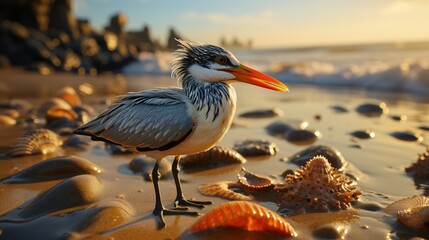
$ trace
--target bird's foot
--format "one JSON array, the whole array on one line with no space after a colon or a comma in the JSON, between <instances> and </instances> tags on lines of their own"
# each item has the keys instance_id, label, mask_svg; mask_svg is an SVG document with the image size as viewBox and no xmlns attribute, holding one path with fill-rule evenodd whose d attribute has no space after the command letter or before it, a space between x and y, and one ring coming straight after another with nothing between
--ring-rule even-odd
<instances>
[{"instance_id":1,"label":"bird's foot","mask_svg":"<svg viewBox=\"0 0 429 240\"><path fill-rule=\"evenodd\" d=\"M166 226L164 218L164 215L179 215L194 216L198 216L201 215L197 212L191 211L187 211L188 208L184 207L177 207L170 209L166 209L162 207L158 207L154 209L153 214L159 218L159 224L158 228L163 228Z\"/></svg>"},{"instance_id":2,"label":"bird's foot","mask_svg":"<svg viewBox=\"0 0 429 240\"><path fill-rule=\"evenodd\" d=\"M177 197L174 203L175 205L175 207L184 206L194 207L198 208L202 208L206 207L203 205L210 205L213 203L209 201L201 201L193 200L189 200L185 199L182 195L182 197Z\"/></svg>"}]
</instances>

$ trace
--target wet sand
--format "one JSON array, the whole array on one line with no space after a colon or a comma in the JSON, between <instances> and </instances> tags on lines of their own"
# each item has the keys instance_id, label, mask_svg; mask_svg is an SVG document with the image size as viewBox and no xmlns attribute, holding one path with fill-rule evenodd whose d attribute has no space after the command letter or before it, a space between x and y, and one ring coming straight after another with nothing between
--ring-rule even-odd
<instances>
[{"instance_id":1,"label":"wet sand","mask_svg":"<svg viewBox=\"0 0 429 240\"><path fill-rule=\"evenodd\" d=\"M387 215L383 210L388 204L404 197L429 194L425 188L417 189L412 178L405 173L404 168L417 160L417 155L424 152L429 142L429 132L418 128L429 125L429 99L397 94L334 89L289 85L290 93L279 93L241 84L236 84L238 102L235 120L240 125L231 129L219 145L233 147L237 141L249 139L262 139L276 143L281 150L274 156L249 158L243 165L233 165L209 170L181 173L182 183L185 196L202 200L209 200L214 203L199 212L203 213L228 200L201 195L196 188L201 184L224 180L236 181L238 172L242 166L254 173L271 177L276 182L282 182L281 173L287 169L298 169L297 165L280 159L289 157L311 145L296 145L266 133L265 127L271 123L280 120L291 122L308 121L309 129L318 130L322 136L312 145L326 145L338 148L349 164L345 172L357 177L357 185L363 193L352 209L329 213L302 214L293 216L284 215L298 233L298 239L313 239L315 230L327 224L336 228L339 235L347 239L407 239L413 236L426 236L397 224L395 217ZM152 183L144 180L141 175L130 170L128 164L136 155L110 155L101 142L92 142L86 148L63 148L56 153L11 158L5 155L9 146L28 129L24 126L2 126L0 133L0 180L5 178L52 157L75 155L89 160L101 168L101 172L95 176L98 182L95 190L88 187L95 197L80 204L70 203L67 208L48 212L32 209L23 217L20 213L39 195L65 180L53 180L30 183L0 184L0 239L78 239L88 237L99 239L198 239L211 239L215 237L244 238L248 237L263 239L269 237L266 233L252 234L234 230L225 230L192 235L185 231L196 221L198 217L176 216L165 216L167 227L157 231L156 221L152 214L155 200ZM143 90L155 87L176 85L174 81L165 76L131 77L120 77L111 75L87 77L59 74L44 76L13 70L1 72L0 90L2 97L26 99L37 106L50 97L54 96L60 86L69 85L78 89L83 102L92 106L99 112L104 106L105 100L123 92ZM390 112L379 117L367 117L356 112L355 108L364 103L377 103L386 101ZM164 205L172 208L175 192L174 181L170 178L159 181ZM237 116L247 111L278 108L285 113L281 116L266 118L242 118ZM407 142L391 136L395 131L411 131L421 134L425 140L421 142ZM373 129L376 138L363 140L352 138L351 131ZM257 199L253 201L276 212L280 209L277 202ZM72 190L58 197L55 201L70 201ZM399 122L390 117L406 114L407 121ZM341 113L334 111L333 106L342 106L349 112ZM42 202L42 207L49 209L49 203ZM93 92L88 91L88 86Z\"/></svg>"}]
</instances>

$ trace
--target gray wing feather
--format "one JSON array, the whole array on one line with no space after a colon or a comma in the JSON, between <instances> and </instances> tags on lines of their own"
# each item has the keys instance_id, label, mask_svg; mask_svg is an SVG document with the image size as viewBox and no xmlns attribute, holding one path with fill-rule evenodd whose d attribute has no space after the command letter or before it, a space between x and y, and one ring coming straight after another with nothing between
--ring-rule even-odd
<instances>
[{"instance_id":1,"label":"gray wing feather","mask_svg":"<svg viewBox=\"0 0 429 240\"><path fill-rule=\"evenodd\" d=\"M119 144L125 147L157 149L176 141L180 140L187 136L194 127L194 122L187 112L186 98L181 89L157 89L135 93L130 93L119 97L117 101L110 106L95 119L77 129L74 133L93 136L99 139Z\"/></svg>"}]
</instances>

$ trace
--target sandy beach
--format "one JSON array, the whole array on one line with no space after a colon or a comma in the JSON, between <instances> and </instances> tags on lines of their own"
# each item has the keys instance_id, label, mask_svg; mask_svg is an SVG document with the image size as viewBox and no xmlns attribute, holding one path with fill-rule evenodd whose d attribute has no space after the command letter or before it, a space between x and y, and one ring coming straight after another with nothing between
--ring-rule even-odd
<instances>
[{"instance_id":1,"label":"sandy beach","mask_svg":"<svg viewBox=\"0 0 429 240\"><path fill-rule=\"evenodd\" d=\"M185 195L195 199L212 201L213 205L199 211L204 214L220 204L230 200L200 194L197 189L202 184L220 181L237 181L237 173L243 167L256 174L266 176L276 183L283 182L282 173L288 169L294 170L300 168L287 159L294 154L313 145L326 145L338 149L348 162L344 174L353 177L362 194L350 209L332 212L289 215L279 209L280 202L272 192L263 193L252 201L280 214L295 228L299 239L321 239L324 235L317 231L325 226L337 233L329 233L331 238L356 239L409 239L413 237L428 237L427 233L407 228L396 221L396 216L389 215L384 210L387 205L402 198L417 195L428 195L424 184L417 187L412 177L404 169L417 160L419 154L424 153L429 143L429 98L421 95L417 97L405 94L288 84L290 93L279 93L241 84L236 84L238 99L235 125L218 145L232 148L237 142L249 139L270 141L278 145L280 150L274 156L258 157L246 157L247 163L196 171L182 171L181 176ZM141 173L134 173L127 164L139 154L112 155L102 142L90 142L83 147L62 147L54 153L12 157L7 154L16 139L30 129L43 126L43 121L34 125L22 124L26 120L18 118L18 124L11 126L1 126L0 137L0 239L204 239L265 239L272 236L268 233L251 233L229 229L220 229L193 235L186 231L199 217L166 216L167 227L159 231L156 226L156 220L152 213L155 200L152 182L143 180ZM173 86L177 84L167 76L125 76L109 74L94 76L80 76L58 73L45 76L13 69L0 71L0 100L19 99L28 101L35 110L55 94L62 86L71 86L76 89L83 102L95 109L90 118L99 113L116 95L130 91L138 91L158 87ZM51 158L72 155L86 159L100 168L100 173L74 176L97 184L87 187L91 201L73 202L73 191L65 192L34 203L35 199L69 178L50 180L31 179L27 182L8 183L7 179L17 173ZM293 124L308 122L308 129L318 131L321 135L314 143L301 145L294 144L283 138L272 136L267 133L266 127L277 120ZM159 182L163 200L167 207L172 207L175 194L174 180L169 176ZM376 104L385 103L389 110L379 117L369 117L356 112L358 106L369 103ZM243 118L238 115L251 111L277 108L283 113L279 116L260 118ZM371 129L376 137L369 139L361 139L351 136L352 131ZM396 138L395 133L409 131L420 137L415 141L407 141ZM340 106L344 112L336 111ZM70 136L62 136L63 140Z\"/></svg>"}]
</instances>

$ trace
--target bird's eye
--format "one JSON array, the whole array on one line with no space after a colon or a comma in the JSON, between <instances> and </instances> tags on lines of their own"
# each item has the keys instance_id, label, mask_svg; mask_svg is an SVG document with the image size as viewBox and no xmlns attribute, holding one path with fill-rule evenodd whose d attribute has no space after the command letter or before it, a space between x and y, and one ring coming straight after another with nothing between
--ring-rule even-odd
<instances>
[{"instance_id":1,"label":"bird's eye","mask_svg":"<svg viewBox=\"0 0 429 240\"><path fill-rule=\"evenodd\" d=\"M221 65L227 65L228 63L228 58L222 55L217 55L214 59L215 62Z\"/></svg>"}]
</instances>

